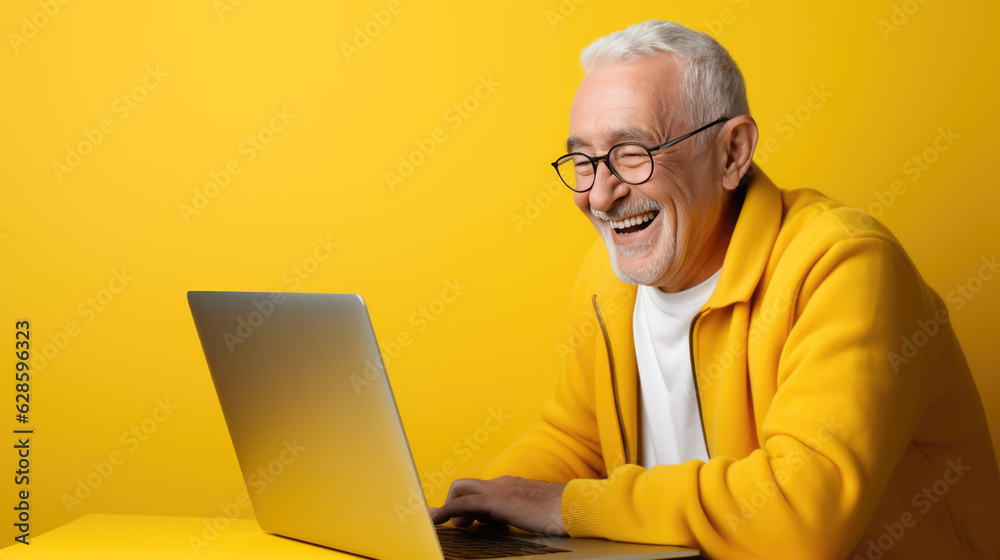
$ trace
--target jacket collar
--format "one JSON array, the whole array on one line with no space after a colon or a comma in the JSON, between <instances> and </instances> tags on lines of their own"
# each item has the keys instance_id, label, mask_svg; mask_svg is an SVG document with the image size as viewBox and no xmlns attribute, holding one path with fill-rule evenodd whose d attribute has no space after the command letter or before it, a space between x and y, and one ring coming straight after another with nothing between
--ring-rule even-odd
<instances>
[{"instance_id":1,"label":"jacket collar","mask_svg":"<svg viewBox=\"0 0 1000 560\"><path fill-rule=\"evenodd\" d=\"M762 276L773 249L782 220L782 203L781 192L755 163L750 168L746 195L724 260L719 280L705 307L716 309L735 303L749 301Z\"/></svg>"}]
</instances>

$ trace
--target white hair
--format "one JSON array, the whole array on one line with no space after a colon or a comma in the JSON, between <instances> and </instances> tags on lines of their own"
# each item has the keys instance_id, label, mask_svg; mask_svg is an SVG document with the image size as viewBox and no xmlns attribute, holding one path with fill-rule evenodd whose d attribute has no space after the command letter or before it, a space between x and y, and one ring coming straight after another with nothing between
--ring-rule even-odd
<instances>
[{"instance_id":1,"label":"white hair","mask_svg":"<svg viewBox=\"0 0 1000 560\"><path fill-rule=\"evenodd\" d=\"M581 51L581 63L585 72L610 64L641 59L666 52L674 53L680 57L684 68L682 89L687 99L687 114L680 115L692 129L705 125L721 117L733 117L750 113L743 76L726 49L710 36L687 28L676 23L658 20L648 20L597 39ZM703 137L706 142L710 137Z\"/></svg>"}]
</instances>

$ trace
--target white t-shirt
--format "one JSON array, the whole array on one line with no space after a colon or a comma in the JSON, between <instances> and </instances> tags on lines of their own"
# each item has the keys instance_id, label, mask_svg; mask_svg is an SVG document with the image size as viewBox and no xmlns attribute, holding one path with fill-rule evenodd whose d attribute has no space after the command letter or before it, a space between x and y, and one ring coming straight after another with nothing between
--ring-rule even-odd
<instances>
[{"instance_id":1,"label":"white t-shirt","mask_svg":"<svg viewBox=\"0 0 1000 560\"><path fill-rule=\"evenodd\" d=\"M667 293L655 287L638 285L633 317L634 340L640 379L640 432L641 438L639 462L643 467L677 464L693 459L708 460L692 372L689 343L690 327L692 320L714 291L722 269L698 285L679 292Z\"/></svg>"}]
</instances>

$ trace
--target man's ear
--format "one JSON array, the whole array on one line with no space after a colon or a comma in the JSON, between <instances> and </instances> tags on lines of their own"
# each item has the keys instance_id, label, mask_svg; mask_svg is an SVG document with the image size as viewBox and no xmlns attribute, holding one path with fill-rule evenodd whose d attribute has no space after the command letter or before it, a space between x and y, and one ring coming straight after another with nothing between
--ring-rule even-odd
<instances>
[{"instance_id":1,"label":"man's ear","mask_svg":"<svg viewBox=\"0 0 1000 560\"><path fill-rule=\"evenodd\" d=\"M755 121L748 115L740 115L725 122L721 136L724 164L722 182L724 188L731 191L739 185L741 179L750 167L758 138L758 130Z\"/></svg>"}]
</instances>

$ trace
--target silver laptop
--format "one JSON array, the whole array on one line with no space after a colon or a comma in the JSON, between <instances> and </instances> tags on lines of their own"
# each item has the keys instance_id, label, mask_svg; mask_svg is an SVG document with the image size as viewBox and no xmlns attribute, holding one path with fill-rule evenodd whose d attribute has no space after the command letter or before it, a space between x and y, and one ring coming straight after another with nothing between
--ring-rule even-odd
<instances>
[{"instance_id":1,"label":"silver laptop","mask_svg":"<svg viewBox=\"0 0 1000 560\"><path fill-rule=\"evenodd\" d=\"M685 548L613 542L600 539L567 538L539 535L507 527L476 524L468 528L432 524L417 472L384 368L367 310L360 295L330 294L190 291L188 301L256 517L264 531L380 560L439 560L455 558L506 558L527 556L550 559L653 559L697 556L697 551Z\"/></svg>"}]
</instances>

